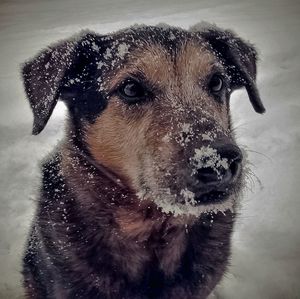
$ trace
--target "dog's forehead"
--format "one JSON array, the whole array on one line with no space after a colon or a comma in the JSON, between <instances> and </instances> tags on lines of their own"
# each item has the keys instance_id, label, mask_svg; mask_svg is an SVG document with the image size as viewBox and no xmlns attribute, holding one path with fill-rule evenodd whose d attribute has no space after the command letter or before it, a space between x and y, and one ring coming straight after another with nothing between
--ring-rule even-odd
<instances>
[{"instance_id":1,"label":"dog's forehead","mask_svg":"<svg viewBox=\"0 0 300 299\"><path fill-rule=\"evenodd\" d=\"M146 43L157 43L165 46L170 49L177 44L185 40L193 38L196 39L202 38L200 34L194 32L190 32L181 28L166 26L133 26L126 29L121 30L112 34L107 36L115 40L121 40L125 41L134 45L140 46Z\"/></svg>"},{"instance_id":2,"label":"dog's forehead","mask_svg":"<svg viewBox=\"0 0 300 299\"><path fill-rule=\"evenodd\" d=\"M171 27L147 27L130 28L105 37L104 38L107 43L107 46L98 62L98 68L107 71L113 71L111 85L125 78L128 74L139 73L146 77L153 82L163 82L169 78L171 74L188 79L195 78L201 80L201 76L206 77L214 65L220 65L219 61L207 42L202 39L201 35L177 28Z\"/></svg>"}]
</instances>

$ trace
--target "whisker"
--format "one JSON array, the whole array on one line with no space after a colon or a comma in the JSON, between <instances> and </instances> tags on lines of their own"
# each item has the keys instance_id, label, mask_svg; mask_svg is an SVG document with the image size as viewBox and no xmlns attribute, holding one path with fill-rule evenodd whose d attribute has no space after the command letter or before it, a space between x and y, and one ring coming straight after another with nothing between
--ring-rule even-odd
<instances>
[{"instance_id":1,"label":"whisker","mask_svg":"<svg viewBox=\"0 0 300 299\"><path fill-rule=\"evenodd\" d=\"M239 144L239 146L244 152L249 153L247 152L257 154L265 158L270 162L273 162L273 159L269 156L265 154L255 150L250 149L249 146L243 144ZM252 164L252 166L256 166L254 165Z\"/></svg>"},{"instance_id":2,"label":"whisker","mask_svg":"<svg viewBox=\"0 0 300 299\"><path fill-rule=\"evenodd\" d=\"M266 158L271 162L273 162L273 159L269 156L263 153L256 151L255 150L247 149L247 151L253 153L263 156L265 158Z\"/></svg>"}]
</instances>

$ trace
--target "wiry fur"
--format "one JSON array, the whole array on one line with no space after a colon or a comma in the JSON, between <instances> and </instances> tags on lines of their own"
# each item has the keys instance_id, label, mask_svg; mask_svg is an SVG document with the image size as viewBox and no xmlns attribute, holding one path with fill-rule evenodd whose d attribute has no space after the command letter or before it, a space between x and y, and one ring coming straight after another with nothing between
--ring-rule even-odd
<instances>
[{"instance_id":1,"label":"wiry fur","mask_svg":"<svg viewBox=\"0 0 300 299\"><path fill-rule=\"evenodd\" d=\"M69 121L64 142L42 166L43 180L36 213L24 259L24 284L27 298L60 299L64 298L115 299L205 299L220 280L226 269L230 252L230 238L234 222L236 202L241 186L243 173L229 186L232 205L229 210L200 213L167 213L159 202L172 197L176 206L182 201L179 188L195 188L191 176L190 161L196 147L213 145L213 140L198 137L213 132L216 139L235 146L234 137L230 133L229 92L224 93L224 105L214 101L204 88L209 77L216 69L231 75L230 89L245 86L256 110L264 112L255 85L255 49L231 33L216 29L191 32L176 28L148 27L135 27L105 36L87 33L79 37L54 45L24 65L23 72L26 91L34 113L34 135L44 128L59 97L65 102L69 110ZM122 102L115 90L132 73L148 83L157 96L140 105L130 106ZM181 128L189 122L190 131ZM206 206L200 199L199 206ZM164 193L167 188L171 190L169 194Z\"/></svg>"}]
</instances>

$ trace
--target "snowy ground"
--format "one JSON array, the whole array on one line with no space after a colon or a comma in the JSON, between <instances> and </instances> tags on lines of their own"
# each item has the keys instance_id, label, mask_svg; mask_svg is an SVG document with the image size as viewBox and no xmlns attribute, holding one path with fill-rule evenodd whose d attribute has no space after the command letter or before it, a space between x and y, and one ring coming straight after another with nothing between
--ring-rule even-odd
<instances>
[{"instance_id":1,"label":"snowy ground","mask_svg":"<svg viewBox=\"0 0 300 299\"><path fill-rule=\"evenodd\" d=\"M237 92L232 101L232 106L239 142L249 149L249 159L253 164L252 169L260 181L254 179L250 190L246 192L234 236L232 266L213 298L242 299L246 298L265 299L300 298L300 204L299 163L300 143L300 50L300 1L231 0L226 1L204 0L161 0L147 1L127 0L123 1L99 0L86 1L78 0L26 0L1 0L0 5L0 92L1 98L0 121L0 194L0 298L22 298L20 283L20 259L34 207L34 200L39 180L38 161L49 152L62 136L64 108L60 103L46 129L38 136L30 136L32 116L23 91L18 68L19 64L52 41L68 36L85 27L101 32L108 32L135 23L155 24L161 22L186 27L202 20L213 22L222 27L233 28L242 36L256 44L261 54L258 82L267 111L263 116L254 113L244 91Z\"/></svg>"}]
</instances>

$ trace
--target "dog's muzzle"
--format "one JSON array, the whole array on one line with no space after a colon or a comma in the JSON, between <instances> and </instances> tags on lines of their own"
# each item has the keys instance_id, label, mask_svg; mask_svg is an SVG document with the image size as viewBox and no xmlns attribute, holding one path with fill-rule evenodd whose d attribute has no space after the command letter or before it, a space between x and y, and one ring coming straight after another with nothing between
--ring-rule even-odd
<instances>
[{"instance_id":1,"label":"dog's muzzle","mask_svg":"<svg viewBox=\"0 0 300 299\"><path fill-rule=\"evenodd\" d=\"M194 169L193 172L193 191L195 194L195 199L198 204L210 204L220 202L226 199L231 192L233 187L241 174L243 157L240 148L232 143L216 142L209 146L210 153L203 154L200 158L200 162L196 163L192 161Z\"/></svg>"}]
</instances>

